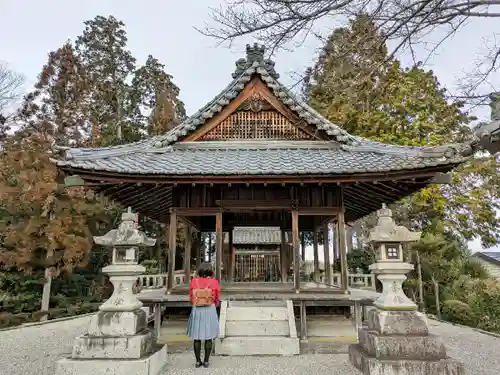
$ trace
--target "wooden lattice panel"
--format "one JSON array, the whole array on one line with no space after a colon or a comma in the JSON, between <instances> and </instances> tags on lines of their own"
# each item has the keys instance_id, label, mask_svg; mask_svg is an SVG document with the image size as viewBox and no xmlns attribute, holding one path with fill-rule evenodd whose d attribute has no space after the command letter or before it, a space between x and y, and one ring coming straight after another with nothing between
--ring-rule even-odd
<instances>
[{"instance_id":1,"label":"wooden lattice panel","mask_svg":"<svg viewBox=\"0 0 500 375\"><path fill-rule=\"evenodd\" d=\"M311 136L292 124L286 117L275 111L271 110L263 110L258 112L250 111L239 111L234 113L210 131L201 137L200 140L230 140L253 139L299 140L305 140L312 139Z\"/></svg>"}]
</instances>

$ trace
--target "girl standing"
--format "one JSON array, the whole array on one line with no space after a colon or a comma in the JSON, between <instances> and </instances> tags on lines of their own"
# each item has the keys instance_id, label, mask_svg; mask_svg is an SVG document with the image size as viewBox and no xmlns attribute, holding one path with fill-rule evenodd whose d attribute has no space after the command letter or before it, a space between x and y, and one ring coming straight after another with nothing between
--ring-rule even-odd
<instances>
[{"instance_id":1,"label":"girl standing","mask_svg":"<svg viewBox=\"0 0 500 375\"><path fill-rule=\"evenodd\" d=\"M209 358L212 351L213 341L219 334L219 323L216 308L220 301L220 288L218 280L214 279L212 267L209 263L204 263L199 268L196 276L191 281L189 289L190 300L192 305L192 308L188 323L187 335L195 341L193 345L197 368L202 366L209 367ZM202 363L201 359L201 341L204 340L204 359Z\"/></svg>"}]
</instances>

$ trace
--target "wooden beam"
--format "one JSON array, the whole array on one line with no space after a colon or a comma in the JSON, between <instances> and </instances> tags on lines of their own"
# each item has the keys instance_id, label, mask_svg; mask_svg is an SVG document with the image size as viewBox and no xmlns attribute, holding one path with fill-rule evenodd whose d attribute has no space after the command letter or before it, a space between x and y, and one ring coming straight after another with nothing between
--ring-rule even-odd
<instances>
[{"instance_id":1,"label":"wooden beam","mask_svg":"<svg viewBox=\"0 0 500 375\"><path fill-rule=\"evenodd\" d=\"M338 214L343 209L340 207L298 207L298 214L302 216L330 216Z\"/></svg>"},{"instance_id":2,"label":"wooden beam","mask_svg":"<svg viewBox=\"0 0 500 375\"><path fill-rule=\"evenodd\" d=\"M195 207L191 208L183 207L178 207L174 208L177 212L178 215L187 217L192 216L198 217L205 216L215 216L219 213L221 213L221 209L216 207Z\"/></svg>"},{"instance_id":3,"label":"wooden beam","mask_svg":"<svg viewBox=\"0 0 500 375\"><path fill-rule=\"evenodd\" d=\"M319 261L318 240L318 235L317 231L313 231L313 244L314 262L314 266L313 281L318 282L319 282Z\"/></svg>"},{"instance_id":4,"label":"wooden beam","mask_svg":"<svg viewBox=\"0 0 500 375\"><path fill-rule=\"evenodd\" d=\"M177 214L175 210L170 211L169 236L169 245L168 266L167 289L167 294L170 294L173 288L174 284L175 261L176 253L177 229Z\"/></svg>"},{"instance_id":5,"label":"wooden beam","mask_svg":"<svg viewBox=\"0 0 500 375\"><path fill-rule=\"evenodd\" d=\"M292 216L292 234L293 250L294 272L294 285L296 293L299 293L300 289L300 248L299 229L298 212L293 210L291 214Z\"/></svg>"},{"instance_id":6,"label":"wooden beam","mask_svg":"<svg viewBox=\"0 0 500 375\"><path fill-rule=\"evenodd\" d=\"M329 242L329 226L328 222L323 225L323 235L324 240L323 244L324 248L324 255L325 273L325 277L327 285L332 283L332 270L330 257Z\"/></svg>"},{"instance_id":7,"label":"wooden beam","mask_svg":"<svg viewBox=\"0 0 500 375\"><path fill-rule=\"evenodd\" d=\"M224 234L222 230L223 225L222 224L222 213L219 209L219 211L216 215L216 252L215 256L216 260L215 269L215 275L217 280L221 283L221 270L222 262L223 240L223 236Z\"/></svg>"},{"instance_id":8,"label":"wooden beam","mask_svg":"<svg viewBox=\"0 0 500 375\"><path fill-rule=\"evenodd\" d=\"M297 203L292 200L216 200L215 204L221 207L226 211L251 209L249 210L287 210L291 209Z\"/></svg>"},{"instance_id":9,"label":"wooden beam","mask_svg":"<svg viewBox=\"0 0 500 375\"><path fill-rule=\"evenodd\" d=\"M348 285L348 274L347 255L346 232L345 227L344 214L342 211L338 216L337 224L338 230L338 240L340 253L341 275L341 285L344 290L347 291Z\"/></svg>"},{"instance_id":10,"label":"wooden beam","mask_svg":"<svg viewBox=\"0 0 500 375\"><path fill-rule=\"evenodd\" d=\"M191 226L186 226L186 233L184 251L185 251L184 258L184 271L186 283L189 284L191 280L191 263L192 241L192 237L193 233L192 228Z\"/></svg>"}]
</instances>

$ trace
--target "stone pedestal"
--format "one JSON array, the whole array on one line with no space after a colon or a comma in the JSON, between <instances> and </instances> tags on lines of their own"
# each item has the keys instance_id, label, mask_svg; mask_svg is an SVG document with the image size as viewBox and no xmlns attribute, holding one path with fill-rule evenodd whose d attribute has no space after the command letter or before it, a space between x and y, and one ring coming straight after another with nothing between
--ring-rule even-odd
<instances>
[{"instance_id":1,"label":"stone pedestal","mask_svg":"<svg viewBox=\"0 0 500 375\"><path fill-rule=\"evenodd\" d=\"M439 337L429 334L428 327L425 315L417 311L385 311L377 308L369 311L367 321L359 333L359 343L349 346L349 354L350 362L365 375L465 375L463 365L447 356L445 346Z\"/></svg>"},{"instance_id":2,"label":"stone pedestal","mask_svg":"<svg viewBox=\"0 0 500 375\"><path fill-rule=\"evenodd\" d=\"M131 312L111 312L101 311L92 317L87 334L77 337L74 342L72 353L70 358L59 360L56 365L56 375L85 375L89 374L96 375L158 375L167 362L167 347L163 345L156 345L153 333L147 327L146 313L141 308Z\"/></svg>"},{"instance_id":3,"label":"stone pedestal","mask_svg":"<svg viewBox=\"0 0 500 375\"><path fill-rule=\"evenodd\" d=\"M402 286L408 272L413 269L413 265L404 261L402 244L417 241L420 237L420 232L412 232L402 226L398 226L393 222L391 210L384 206L378 213L378 224L370 233L370 242L374 244L378 251L376 263L370 266L371 271L377 275L383 286L383 290L380 296L374 303L375 307L368 312L366 321L358 333L358 343L349 346L349 355L351 363L365 375L461 375L465 373L462 365L447 356L445 347L440 338L429 333L426 316L418 311L416 304L405 295Z\"/></svg>"},{"instance_id":4,"label":"stone pedestal","mask_svg":"<svg viewBox=\"0 0 500 375\"><path fill-rule=\"evenodd\" d=\"M122 222L117 230L110 231L107 235L93 238L99 244L113 246L113 264L102 269L107 273L114 288L112 296L99 307L99 312L92 317L86 334L75 338L71 357L58 361L56 365L56 375L158 375L167 363L167 347L163 345L157 345L155 336L147 327L147 317L141 303L133 293L133 286L138 276L144 272L145 268L137 264L137 246L143 245L148 246L154 245L155 241L147 238L137 228L138 216L129 212L122 214Z\"/></svg>"}]
</instances>

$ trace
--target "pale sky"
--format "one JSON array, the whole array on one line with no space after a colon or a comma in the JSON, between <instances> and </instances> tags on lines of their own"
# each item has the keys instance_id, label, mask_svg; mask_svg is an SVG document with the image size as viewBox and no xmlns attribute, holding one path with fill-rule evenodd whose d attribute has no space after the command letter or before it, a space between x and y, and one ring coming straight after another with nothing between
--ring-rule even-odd
<instances>
[{"instance_id":1,"label":"pale sky","mask_svg":"<svg viewBox=\"0 0 500 375\"><path fill-rule=\"evenodd\" d=\"M209 7L217 7L223 4L223 0L170 1L160 0L88 0L84 1L42 0L0 0L0 13L2 17L0 24L0 61L7 61L11 68L26 77L26 90L30 90L47 58L49 52L58 48L68 39L73 39L83 31L83 21L92 19L97 15L107 16L112 15L125 23L129 40L128 47L141 65L150 53L165 64L167 72L174 76L174 81L181 89L180 97L186 105L188 114L193 113L216 95L231 79L235 61L244 55L244 45L252 40L241 40L230 49L216 46L216 41L200 34L194 27L202 28L206 22L210 22ZM482 36L491 36L494 31L494 20L481 19L477 22L471 22L461 33L442 45L435 56L427 62L427 67L433 70L442 84L452 90L460 78L473 67L475 54L490 43ZM279 52L274 58L277 70L281 75L281 82L289 86L294 83L293 72L302 72L313 60L319 43L311 38L301 47L293 51ZM496 76L486 83L486 90L493 91L500 88L500 77ZM428 42L416 50L418 60L426 60L425 50L433 47ZM488 107L473 111L483 120L489 116ZM411 54L405 53L399 56L405 65L411 63ZM320 26L324 32L337 25L323 22ZM426 42L438 39L439 33L426 38ZM473 243L472 248L479 250L479 244Z\"/></svg>"}]
</instances>

